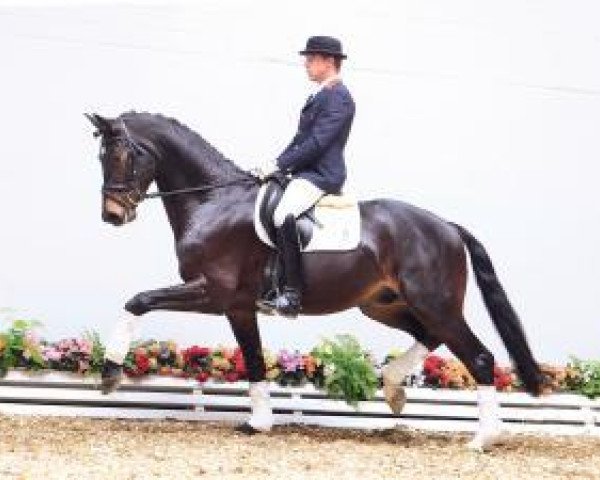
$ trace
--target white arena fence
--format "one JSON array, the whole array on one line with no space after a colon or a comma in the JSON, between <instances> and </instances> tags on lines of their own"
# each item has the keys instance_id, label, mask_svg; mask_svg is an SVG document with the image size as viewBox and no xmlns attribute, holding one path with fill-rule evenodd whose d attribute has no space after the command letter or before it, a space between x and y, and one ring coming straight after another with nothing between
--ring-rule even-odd
<instances>
[{"instance_id":1,"label":"white arena fence","mask_svg":"<svg viewBox=\"0 0 600 480\"><path fill-rule=\"evenodd\" d=\"M102 395L99 389L99 378L56 372L31 373L12 369L0 382L0 414L37 415L131 419L172 419L176 420L240 422L247 418L250 408L247 382L225 383L208 382L201 384L194 380L155 376L137 380L126 378L119 390L109 395ZM366 429L383 429L401 426L433 431L468 432L476 431L478 415L476 392L452 390L406 387L407 403L400 417L392 414L379 390L373 400L360 402L357 409L340 400L331 399L311 385L300 387L282 387L271 384L271 400L277 424L297 424ZM540 398L533 398L523 393L499 393L502 417L509 431L521 433L543 433L559 435L600 435L600 400L593 401L579 395L567 394L556 394Z\"/></svg>"}]
</instances>

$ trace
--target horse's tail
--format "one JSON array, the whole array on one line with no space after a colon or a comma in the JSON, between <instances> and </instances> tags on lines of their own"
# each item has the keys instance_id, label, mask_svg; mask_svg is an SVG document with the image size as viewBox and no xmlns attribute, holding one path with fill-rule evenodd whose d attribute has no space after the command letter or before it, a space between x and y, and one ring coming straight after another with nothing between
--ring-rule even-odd
<instances>
[{"instance_id":1,"label":"horse's tail","mask_svg":"<svg viewBox=\"0 0 600 480\"><path fill-rule=\"evenodd\" d=\"M518 373L527 391L533 395L541 395L544 384L544 380L541 371L530 350L523 327L516 312L511 305L505 292L496 275L490 258L483 246L473 235L460 225L450 222L458 231L470 255L472 267L487 310L515 365Z\"/></svg>"}]
</instances>

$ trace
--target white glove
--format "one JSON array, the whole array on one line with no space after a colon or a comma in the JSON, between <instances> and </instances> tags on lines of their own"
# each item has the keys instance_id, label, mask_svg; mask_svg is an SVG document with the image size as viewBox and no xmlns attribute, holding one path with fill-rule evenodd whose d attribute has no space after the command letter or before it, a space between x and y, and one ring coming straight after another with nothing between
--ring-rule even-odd
<instances>
[{"instance_id":1,"label":"white glove","mask_svg":"<svg viewBox=\"0 0 600 480\"><path fill-rule=\"evenodd\" d=\"M279 169L276 162L273 160L268 160L270 161L263 162L260 166L252 168L250 171L252 174L263 180L275 172Z\"/></svg>"}]
</instances>

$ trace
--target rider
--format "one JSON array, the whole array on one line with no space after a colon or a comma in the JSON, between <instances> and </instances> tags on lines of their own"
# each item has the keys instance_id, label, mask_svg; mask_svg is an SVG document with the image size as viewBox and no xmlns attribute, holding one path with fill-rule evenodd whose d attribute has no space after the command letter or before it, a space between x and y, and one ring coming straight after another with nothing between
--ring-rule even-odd
<instances>
[{"instance_id":1,"label":"rider","mask_svg":"<svg viewBox=\"0 0 600 480\"><path fill-rule=\"evenodd\" d=\"M308 39L305 49L299 52L305 59L305 67L310 80L318 83L318 88L308 99L301 112L298 129L293 139L275 161L270 161L258 168L258 175L264 179L278 170L292 177L273 215L273 220L277 230L276 242L283 264L284 287L278 297L262 299L259 303L268 309L274 309L281 315L294 317L300 312L303 281L303 275L299 241L296 226L296 218L311 207L325 194L339 194L346 179L346 170L343 153L350 131L355 111L354 102L339 73L342 61L346 56L338 39L327 36L313 36Z\"/></svg>"}]
</instances>

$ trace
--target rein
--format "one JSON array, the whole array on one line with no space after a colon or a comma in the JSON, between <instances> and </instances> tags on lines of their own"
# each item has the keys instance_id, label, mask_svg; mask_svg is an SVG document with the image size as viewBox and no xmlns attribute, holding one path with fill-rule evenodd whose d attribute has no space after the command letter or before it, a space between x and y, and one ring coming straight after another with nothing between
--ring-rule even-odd
<instances>
[{"instance_id":1,"label":"rein","mask_svg":"<svg viewBox=\"0 0 600 480\"><path fill-rule=\"evenodd\" d=\"M226 182L216 184L194 187L192 187L162 192L158 191L149 193L145 193L142 197L142 199L158 198L188 193L199 192L205 192L225 187L236 184L248 182L258 183L260 180L249 174L249 176L245 178L240 178Z\"/></svg>"},{"instance_id":2,"label":"rein","mask_svg":"<svg viewBox=\"0 0 600 480\"><path fill-rule=\"evenodd\" d=\"M140 201L147 199L160 198L182 194L197 192L206 192L217 189L226 187L231 185L249 182L260 183L260 180L250 172L243 172L248 176L217 184L186 188L167 191L159 191L141 194L142 193L136 191ZM124 121L121 118L121 126L125 134L125 140L129 147L134 153L143 152L144 150L131 136L129 131ZM132 164L132 178L134 173L133 161ZM136 202L132 202L134 206Z\"/></svg>"}]
</instances>

